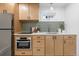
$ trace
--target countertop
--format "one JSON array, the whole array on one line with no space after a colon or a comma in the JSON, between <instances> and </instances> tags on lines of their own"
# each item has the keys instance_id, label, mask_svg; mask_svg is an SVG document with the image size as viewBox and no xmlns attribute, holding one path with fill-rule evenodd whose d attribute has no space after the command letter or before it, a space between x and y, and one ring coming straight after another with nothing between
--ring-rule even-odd
<instances>
[{"instance_id":1,"label":"countertop","mask_svg":"<svg viewBox=\"0 0 79 59\"><path fill-rule=\"evenodd\" d=\"M49 32L51 33L45 32L40 32L42 33L38 33L26 34L22 34L16 33L13 35L78 35L75 33L55 33Z\"/></svg>"}]
</instances>

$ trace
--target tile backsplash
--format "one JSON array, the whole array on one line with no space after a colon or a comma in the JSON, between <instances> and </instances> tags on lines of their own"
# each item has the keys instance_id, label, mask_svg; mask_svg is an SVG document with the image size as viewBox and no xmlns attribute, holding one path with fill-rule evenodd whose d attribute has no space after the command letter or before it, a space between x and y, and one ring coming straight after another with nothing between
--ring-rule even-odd
<instances>
[{"instance_id":1,"label":"tile backsplash","mask_svg":"<svg viewBox=\"0 0 79 59\"><path fill-rule=\"evenodd\" d=\"M30 32L32 27L37 27L35 26L39 27L41 32L49 32L47 31L52 32L57 32L57 31L61 24L65 25L64 24L64 22L23 22L22 25L22 31Z\"/></svg>"}]
</instances>

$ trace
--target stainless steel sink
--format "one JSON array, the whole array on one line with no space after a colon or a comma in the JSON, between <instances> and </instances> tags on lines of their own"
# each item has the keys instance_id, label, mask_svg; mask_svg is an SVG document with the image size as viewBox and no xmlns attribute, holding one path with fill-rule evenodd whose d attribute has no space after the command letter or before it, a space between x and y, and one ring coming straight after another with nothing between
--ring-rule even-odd
<instances>
[{"instance_id":1,"label":"stainless steel sink","mask_svg":"<svg viewBox=\"0 0 79 59\"><path fill-rule=\"evenodd\" d=\"M36 33L31 33L34 34L47 34L47 32L38 32Z\"/></svg>"},{"instance_id":2,"label":"stainless steel sink","mask_svg":"<svg viewBox=\"0 0 79 59\"><path fill-rule=\"evenodd\" d=\"M34 34L57 34L57 32L38 32L36 33L31 33Z\"/></svg>"}]
</instances>

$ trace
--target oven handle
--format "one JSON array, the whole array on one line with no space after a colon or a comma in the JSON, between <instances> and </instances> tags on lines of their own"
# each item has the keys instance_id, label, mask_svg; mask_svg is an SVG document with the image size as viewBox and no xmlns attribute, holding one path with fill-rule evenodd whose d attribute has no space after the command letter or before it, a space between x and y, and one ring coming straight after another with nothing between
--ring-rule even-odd
<instances>
[{"instance_id":1,"label":"oven handle","mask_svg":"<svg viewBox=\"0 0 79 59\"><path fill-rule=\"evenodd\" d=\"M32 42L30 41L15 41L18 42Z\"/></svg>"}]
</instances>

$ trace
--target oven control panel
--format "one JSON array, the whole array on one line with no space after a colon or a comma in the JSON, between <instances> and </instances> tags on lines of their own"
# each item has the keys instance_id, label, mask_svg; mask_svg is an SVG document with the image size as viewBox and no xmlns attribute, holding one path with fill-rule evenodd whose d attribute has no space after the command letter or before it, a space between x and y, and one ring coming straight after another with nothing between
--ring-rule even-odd
<instances>
[{"instance_id":1,"label":"oven control panel","mask_svg":"<svg viewBox=\"0 0 79 59\"><path fill-rule=\"evenodd\" d=\"M31 37L16 37L16 40L31 40Z\"/></svg>"}]
</instances>

